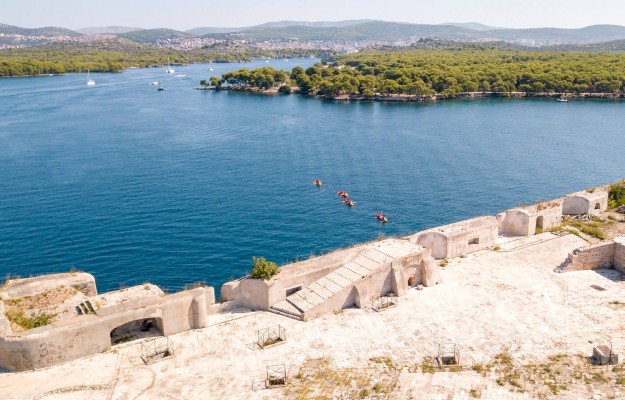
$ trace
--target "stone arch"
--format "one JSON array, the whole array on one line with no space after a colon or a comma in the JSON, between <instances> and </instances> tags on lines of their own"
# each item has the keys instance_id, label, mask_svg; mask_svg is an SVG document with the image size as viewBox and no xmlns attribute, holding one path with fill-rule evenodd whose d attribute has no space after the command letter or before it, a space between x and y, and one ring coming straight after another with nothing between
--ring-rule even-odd
<instances>
[{"instance_id":1,"label":"stone arch","mask_svg":"<svg viewBox=\"0 0 625 400\"><path fill-rule=\"evenodd\" d=\"M124 323L114 328L110 332L111 346L121 343L132 341L147 337L163 336L162 319L158 318L141 318Z\"/></svg>"},{"instance_id":2,"label":"stone arch","mask_svg":"<svg viewBox=\"0 0 625 400\"><path fill-rule=\"evenodd\" d=\"M543 231L544 227L544 216L541 215L536 218L536 233L540 233Z\"/></svg>"}]
</instances>

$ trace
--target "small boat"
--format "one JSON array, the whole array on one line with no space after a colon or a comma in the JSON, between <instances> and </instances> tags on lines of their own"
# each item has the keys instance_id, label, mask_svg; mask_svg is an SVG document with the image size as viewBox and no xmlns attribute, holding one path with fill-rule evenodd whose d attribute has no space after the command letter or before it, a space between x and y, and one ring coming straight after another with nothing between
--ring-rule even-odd
<instances>
[{"instance_id":1,"label":"small boat","mask_svg":"<svg viewBox=\"0 0 625 400\"><path fill-rule=\"evenodd\" d=\"M323 184L321 180L317 179L313 181L313 184L317 186L322 186L322 184Z\"/></svg>"},{"instance_id":2,"label":"small boat","mask_svg":"<svg viewBox=\"0 0 625 400\"><path fill-rule=\"evenodd\" d=\"M92 79L90 78L89 69L88 71L88 79L86 84L88 85L86 86L95 86L96 82Z\"/></svg>"},{"instance_id":3,"label":"small boat","mask_svg":"<svg viewBox=\"0 0 625 400\"><path fill-rule=\"evenodd\" d=\"M212 62L210 62L209 67L210 68L207 70L212 71L214 70L212 66Z\"/></svg>"},{"instance_id":4,"label":"small boat","mask_svg":"<svg viewBox=\"0 0 625 400\"><path fill-rule=\"evenodd\" d=\"M150 84L153 86L158 86L159 84L159 82L158 81L154 81Z\"/></svg>"},{"instance_id":5,"label":"small boat","mask_svg":"<svg viewBox=\"0 0 625 400\"><path fill-rule=\"evenodd\" d=\"M565 99L560 98L556 99L557 102L561 102L566 103L568 102L568 99Z\"/></svg>"},{"instance_id":6,"label":"small boat","mask_svg":"<svg viewBox=\"0 0 625 400\"><path fill-rule=\"evenodd\" d=\"M269 60L265 60L266 63L269 63Z\"/></svg>"},{"instance_id":7,"label":"small boat","mask_svg":"<svg viewBox=\"0 0 625 400\"><path fill-rule=\"evenodd\" d=\"M345 204L349 206L350 207L352 207L356 205L356 202L347 197L346 197L343 202Z\"/></svg>"},{"instance_id":8,"label":"small boat","mask_svg":"<svg viewBox=\"0 0 625 400\"><path fill-rule=\"evenodd\" d=\"M380 213L379 213L375 215L376 219L384 223L388 222L388 218L382 214Z\"/></svg>"},{"instance_id":9,"label":"small boat","mask_svg":"<svg viewBox=\"0 0 625 400\"><path fill-rule=\"evenodd\" d=\"M158 87L157 91L164 91L164 88L162 87Z\"/></svg>"},{"instance_id":10,"label":"small boat","mask_svg":"<svg viewBox=\"0 0 625 400\"><path fill-rule=\"evenodd\" d=\"M342 197L347 198L349 197L349 194L347 192L340 190L342 191L338 191L337 194L338 195Z\"/></svg>"},{"instance_id":11,"label":"small boat","mask_svg":"<svg viewBox=\"0 0 625 400\"><path fill-rule=\"evenodd\" d=\"M186 76L186 74L179 74L177 75L176 76L176 77L183 78L187 77Z\"/></svg>"},{"instance_id":12,"label":"small boat","mask_svg":"<svg viewBox=\"0 0 625 400\"><path fill-rule=\"evenodd\" d=\"M168 74L174 74L175 72L175 70L171 67L169 58L168 57L168 62L167 67L165 71Z\"/></svg>"}]
</instances>

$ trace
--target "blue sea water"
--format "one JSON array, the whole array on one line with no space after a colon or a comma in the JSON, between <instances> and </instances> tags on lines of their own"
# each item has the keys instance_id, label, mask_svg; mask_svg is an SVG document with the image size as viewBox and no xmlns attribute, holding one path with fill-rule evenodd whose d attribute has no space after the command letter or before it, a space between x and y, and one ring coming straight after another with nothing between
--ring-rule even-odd
<instances>
[{"instance_id":1,"label":"blue sea water","mask_svg":"<svg viewBox=\"0 0 625 400\"><path fill-rule=\"evenodd\" d=\"M149 281L175 291L188 282L203 281L216 286L251 269L251 256L262 256L281 263L379 237L404 234L553 197L624 177L625 103L599 100L559 103L552 100L508 99L462 100L423 104L356 103L324 101L295 95L277 96L191 90L201 79L243 67L267 66L263 60L247 64L215 64L212 73L205 64L175 68L183 77L165 74L163 69L128 70L120 74L92 74L97 87L87 88L85 74L0 80L0 277L10 274L26 276L75 268L95 274L100 292ZM314 60L272 60L269 65L284 67L313 64ZM358 205L349 209L335 193L346 189ZM391 221L383 226L373 216L382 211ZM152 81L160 81L165 90L158 93ZM325 182L320 189L311 184L317 177Z\"/></svg>"}]
</instances>

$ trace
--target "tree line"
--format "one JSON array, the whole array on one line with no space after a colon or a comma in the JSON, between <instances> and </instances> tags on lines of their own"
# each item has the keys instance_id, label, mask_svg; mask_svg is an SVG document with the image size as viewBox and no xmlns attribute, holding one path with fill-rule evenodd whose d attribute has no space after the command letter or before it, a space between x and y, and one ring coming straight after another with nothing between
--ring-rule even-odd
<instances>
[{"instance_id":1,"label":"tree line","mask_svg":"<svg viewBox=\"0 0 625 400\"><path fill-rule=\"evenodd\" d=\"M255 75L256 71L241 71L225 74L219 83L238 86L242 85L262 89L272 86L296 86L300 93L334 98L343 95L371 98L379 95L432 96L452 98L468 92L496 92L504 96L514 92L524 92L530 94L549 92L566 94L585 93L625 93L625 53L528 52L493 49L467 50L436 50L368 51L340 56L332 62L320 62L307 69L294 67L286 81L257 80L247 78ZM272 72L264 69L263 76L269 76Z\"/></svg>"},{"instance_id":2,"label":"tree line","mask_svg":"<svg viewBox=\"0 0 625 400\"><path fill-rule=\"evenodd\" d=\"M260 58L290 58L328 56L330 52L320 52L313 50L303 49L261 50L248 47L238 47L234 49L207 48L188 50L177 50L133 43L118 39L113 39L89 44L75 43L57 43L38 47L0 50L0 77L9 77L68 73L85 71L98 72L119 72L127 68L134 67L140 68L166 65L169 61L173 64L239 62L245 62Z\"/></svg>"}]
</instances>

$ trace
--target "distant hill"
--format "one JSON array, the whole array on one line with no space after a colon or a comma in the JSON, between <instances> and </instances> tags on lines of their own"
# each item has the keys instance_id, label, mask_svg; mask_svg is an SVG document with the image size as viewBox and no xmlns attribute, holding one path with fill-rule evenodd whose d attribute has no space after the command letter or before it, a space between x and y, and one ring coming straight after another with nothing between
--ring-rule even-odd
<instances>
[{"instance_id":1,"label":"distant hill","mask_svg":"<svg viewBox=\"0 0 625 400\"><path fill-rule=\"evenodd\" d=\"M490 26L475 22L460 23L448 22L449 23L444 23L440 25L449 25L463 28L478 31L484 31L491 30L504 29L506 28L502 28Z\"/></svg>"},{"instance_id":2,"label":"distant hill","mask_svg":"<svg viewBox=\"0 0 625 400\"><path fill-rule=\"evenodd\" d=\"M155 29L145 29L117 26L80 29L81 33L58 27L48 27L32 29L0 24L0 33L7 35L18 34L32 37L25 41L8 35L0 39L0 45L18 45L35 46L50 42L52 37L63 36L77 37L84 34L110 33L137 43L154 44L162 41L198 37L255 42L274 40L345 42L367 41L384 42L390 45L403 44L425 38L437 38L456 41L488 43L493 42L505 42L534 47L561 45L587 44L625 40L625 27L616 25L595 25L577 29L545 28L520 29L496 28L474 22L433 25L390 22L375 20L351 20L349 21L319 21L315 22L297 21L279 21L246 28L202 27L194 28L186 32L163 28ZM618 48L620 44L610 44L611 48Z\"/></svg>"},{"instance_id":3,"label":"distant hill","mask_svg":"<svg viewBox=\"0 0 625 400\"><path fill-rule=\"evenodd\" d=\"M90 27L82 28L75 31L84 35L110 34L122 34L130 32L142 30L142 28L133 27L117 26L110 26L106 27Z\"/></svg>"},{"instance_id":4,"label":"distant hill","mask_svg":"<svg viewBox=\"0 0 625 400\"><path fill-rule=\"evenodd\" d=\"M300 40L332 40L355 41L369 40L389 42L430 37L444 38L450 40L477 41L506 41L531 46L539 46L563 44L580 44L625 39L625 27L613 25L596 25L578 29L545 28L517 29L496 28L487 30L482 30L487 26L479 24L479 30L445 24L439 25L414 24L377 21L331 27L322 27L298 25L290 25L288 21L275 24L282 25L289 25L275 27L267 24L234 32L207 34L207 36L224 39L238 39L252 41L277 40L283 39Z\"/></svg>"},{"instance_id":5,"label":"distant hill","mask_svg":"<svg viewBox=\"0 0 625 400\"><path fill-rule=\"evenodd\" d=\"M297 21L284 21L270 22L254 26L248 27L226 28L228 27L198 27L184 31L187 33L199 36L214 34L236 33L238 32L260 28L283 28L287 27L300 26L320 28L343 27L360 24L362 23L376 21L374 20L347 20L345 21L319 21L315 22Z\"/></svg>"},{"instance_id":6,"label":"distant hill","mask_svg":"<svg viewBox=\"0 0 625 400\"><path fill-rule=\"evenodd\" d=\"M212 34L223 34L228 33L239 32L250 28L246 27L242 28L214 27L196 27L183 32L193 35L198 36L202 36Z\"/></svg>"},{"instance_id":7,"label":"distant hill","mask_svg":"<svg viewBox=\"0 0 625 400\"><path fill-rule=\"evenodd\" d=\"M154 44L159 40L186 38L196 37L194 35L176 30L161 28L155 29L146 29L120 34L116 36L123 38L139 43Z\"/></svg>"},{"instance_id":8,"label":"distant hill","mask_svg":"<svg viewBox=\"0 0 625 400\"><path fill-rule=\"evenodd\" d=\"M314 22L300 21L287 21L289 20L282 21L270 22L254 26L254 28L281 28L293 26L304 26L318 28L326 28L345 27L364 23L375 22L383 22L383 21L367 19L363 19L361 20L355 20L333 21L318 21Z\"/></svg>"},{"instance_id":9,"label":"distant hill","mask_svg":"<svg viewBox=\"0 0 625 400\"><path fill-rule=\"evenodd\" d=\"M375 21L340 27L333 27L325 28L296 25L276 28L256 27L234 33L205 35L226 39L241 39L253 41L287 39L304 41L309 40L320 40L359 41L367 40L388 41L406 40L411 38L432 37L442 37L455 40L472 40L480 38L479 34L475 31L453 26L439 25L423 25Z\"/></svg>"},{"instance_id":10,"label":"distant hill","mask_svg":"<svg viewBox=\"0 0 625 400\"><path fill-rule=\"evenodd\" d=\"M70 36L72 37L81 36L81 34L77 32L65 28L57 27L27 28L23 28L15 26L4 24L0 24L0 33L7 34L12 34L28 36L45 36L49 37L62 36Z\"/></svg>"},{"instance_id":11,"label":"distant hill","mask_svg":"<svg viewBox=\"0 0 625 400\"><path fill-rule=\"evenodd\" d=\"M610 41L586 44L553 45L544 47L545 50L556 51L568 51L591 52L625 52L625 40L616 40L614 41Z\"/></svg>"},{"instance_id":12,"label":"distant hill","mask_svg":"<svg viewBox=\"0 0 625 400\"><path fill-rule=\"evenodd\" d=\"M625 27L614 25L595 25L577 29L545 28L519 29L502 29L480 32L490 38L501 40L521 42L531 45L570 44L577 44L598 42L625 39Z\"/></svg>"}]
</instances>

